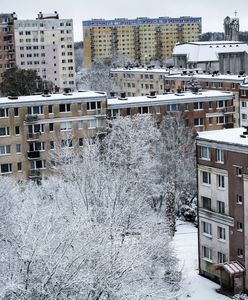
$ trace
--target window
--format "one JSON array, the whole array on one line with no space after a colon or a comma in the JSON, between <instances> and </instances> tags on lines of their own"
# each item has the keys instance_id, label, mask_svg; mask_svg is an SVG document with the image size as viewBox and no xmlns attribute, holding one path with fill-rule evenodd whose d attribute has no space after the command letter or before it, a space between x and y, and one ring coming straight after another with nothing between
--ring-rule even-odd
<instances>
[{"instance_id":1,"label":"window","mask_svg":"<svg viewBox=\"0 0 248 300\"><path fill-rule=\"evenodd\" d=\"M240 102L242 103L242 108L248 107L247 106L247 102L244 101Z\"/></svg>"},{"instance_id":2,"label":"window","mask_svg":"<svg viewBox=\"0 0 248 300\"><path fill-rule=\"evenodd\" d=\"M61 131L67 131L72 129L72 122L66 121L68 122L62 122L60 123L60 127Z\"/></svg>"},{"instance_id":3,"label":"window","mask_svg":"<svg viewBox=\"0 0 248 300\"><path fill-rule=\"evenodd\" d=\"M247 120L247 114L242 114L241 117L242 115L242 120Z\"/></svg>"},{"instance_id":4,"label":"window","mask_svg":"<svg viewBox=\"0 0 248 300\"><path fill-rule=\"evenodd\" d=\"M68 139L66 140L61 140L61 147L63 148L68 147L72 147L72 139Z\"/></svg>"},{"instance_id":5,"label":"window","mask_svg":"<svg viewBox=\"0 0 248 300\"><path fill-rule=\"evenodd\" d=\"M212 249L208 247L203 246L202 249L202 254L204 259L211 260L212 262Z\"/></svg>"},{"instance_id":6,"label":"window","mask_svg":"<svg viewBox=\"0 0 248 300\"><path fill-rule=\"evenodd\" d=\"M37 133L45 132L44 131L44 124L33 124L35 125L30 125L28 126L28 130L30 134Z\"/></svg>"},{"instance_id":7,"label":"window","mask_svg":"<svg viewBox=\"0 0 248 300\"><path fill-rule=\"evenodd\" d=\"M10 163L8 164L1 164L0 167L0 173L2 174L7 173L11 173L12 171L12 164Z\"/></svg>"},{"instance_id":8,"label":"window","mask_svg":"<svg viewBox=\"0 0 248 300\"><path fill-rule=\"evenodd\" d=\"M223 124L224 122L224 116L218 116L217 119L217 124Z\"/></svg>"},{"instance_id":9,"label":"window","mask_svg":"<svg viewBox=\"0 0 248 300\"><path fill-rule=\"evenodd\" d=\"M28 107L28 114L33 115L43 114L43 106L31 106L33 107Z\"/></svg>"},{"instance_id":10,"label":"window","mask_svg":"<svg viewBox=\"0 0 248 300\"><path fill-rule=\"evenodd\" d=\"M50 141L50 150L54 149L54 141Z\"/></svg>"},{"instance_id":11,"label":"window","mask_svg":"<svg viewBox=\"0 0 248 300\"><path fill-rule=\"evenodd\" d=\"M101 101L98 101L94 102L87 102L87 110L90 110L101 109Z\"/></svg>"},{"instance_id":12,"label":"window","mask_svg":"<svg viewBox=\"0 0 248 300\"><path fill-rule=\"evenodd\" d=\"M167 105L167 111L173 112L174 111L179 111L179 109L178 104L169 104L171 105Z\"/></svg>"},{"instance_id":13,"label":"window","mask_svg":"<svg viewBox=\"0 0 248 300\"><path fill-rule=\"evenodd\" d=\"M242 202L242 196L238 194L236 196L236 203L238 204L242 204L243 200Z\"/></svg>"},{"instance_id":14,"label":"window","mask_svg":"<svg viewBox=\"0 0 248 300\"><path fill-rule=\"evenodd\" d=\"M23 163L19 162L17 164L17 169L18 171L22 171L22 164Z\"/></svg>"},{"instance_id":15,"label":"window","mask_svg":"<svg viewBox=\"0 0 248 300\"><path fill-rule=\"evenodd\" d=\"M48 105L48 113L51 114L53 113L53 106L52 105Z\"/></svg>"},{"instance_id":16,"label":"window","mask_svg":"<svg viewBox=\"0 0 248 300\"><path fill-rule=\"evenodd\" d=\"M84 140L84 138L79 138L79 146L83 146Z\"/></svg>"},{"instance_id":17,"label":"window","mask_svg":"<svg viewBox=\"0 0 248 300\"><path fill-rule=\"evenodd\" d=\"M3 145L1 146L0 147L0 155L6 155L11 154L11 146L9 145Z\"/></svg>"},{"instance_id":18,"label":"window","mask_svg":"<svg viewBox=\"0 0 248 300\"><path fill-rule=\"evenodd\" d=\"M20 127L19 126L15 126L15 133L16 135L20 135Z\"/></svg>"},{"instance_id":19,"label":"window","mask_svg":"<svg viewBox=\"0 0 248 300\"><path fill-rule=\"evenodd\" d=\"M9 116L8 109L0 108L0 118L5 118Z\"/></svg>"},{"instance_id":20,"label":"window","mask_svg":"<svg viewBox=\"0 0 248 300\"><path fill-rule=\"evenodd\" d=\"M209 161L210 157L210 149L209 147L201 146L200 151L200 158L204 159L208 159Z\"/></svg>"},{"instance_id":21,"label":"window","mask_svg":"<svg viewBox=\"0 0 248 300\"><path fill-rule=\"evenodd\" d=\"M54 123L49 123L49 131L52 132L54 131Z\"/></svg>"},{"instance_id":22,"label":"window","mask_svg":"<svg viewBox=\"0 0 248 300\"><path fill-rule=\"evenodd\" d=\"M18 108L14 108L14 116L19 116L19 109Z\"/></svg>"},{"instance_id":23,"label":"window","mask_svg":"<svg viewBox=\"0 0 248 300\"><path fill-rule=\"evenodd\" d=\"M202 171L202 183L209 184L210 186L211 182L211 173L206 171Z\"/></svg>"},{"instance_id":24,"label":"window","mask_svg":"<svg viewBox=\"0 0 248 300\"><path fill-rule=\"evenodd\" d=\"M150 112L150 108L148 107L139 107L138 109L138 113L141 114L148 114Z\"/></svg>"},{"instance_id":25,"label":"window","mask_svg":"<svg viewBox=\"0 0 248 300\"><path fill-rule=\"evenodd\" d=\"M21 153L21 144L16 144L16 151L17 155L19 153Z\"/></svg>"},{"instance_id":26,"label":"window","mask_svg":"<svg viewBox=\"0 0 248 300\"><path fill-rule=\"evenodd\" d=\"M217 199L217 212L223 214L225 213L225 203L222 201L218 201Z\"/></svg>"},{"instance_id":27,"label":"window","mask_svg":"<svg viewBox=\"0 0 248 300\"><path fill-rule=\"evenodd\" d=\"M9 127L0 127L0 136L9 136L10 135L10 131Z\"/></svg>"},{"instance_id":28,"label":"window","mask_svg":"<svg viewBox=\"0 0 248 300\"><path fill-rule=\"evenodd\" d=\"M216 149L216 158L218 163L224 163L224 151L220 149Z\"/></svg>"},{"instance_id":29,"label":"window","mask_svg":"<svg viewBox=\"0 0 248 300\"><path fill-rule=\"evenodd\" d=\"M243 176L242 175L242 167L236 166L235 169L235 175L239 177Z\"/></svg>"},{"instance_id":30,"label":"window","mask_svg":"<svg viewBox=\"0 0 248 300\"><path fill-rule=\"evenodd\" d=\"M218 259L218 263L223 263L227 261L226 256L226 255L220 252L217 253L218 258L216 259Z\"/></svg>"},{"instance_id":31,"label":"window","mask_svg":"<svg viewBox=\"0 0 248 300\"><path fill-rule=\"evenodd\" d=\"M212 210L211 209L211 199L203 196L202 199L202 205L204 209Z\"/></svg>"},{"instance_id":32,"label":"window","mask_svg":"<svg viewBox=\"0 0 248 300\"><path fill-rule=\"evenodd\" d=\"M203 102L195 102L194 105L194 110L198 110L203 109Z\"/></svg>"},{"instance_id":33,"label":"window","mask_svg":"<svg viewBox=\"0 0 248 300\"><path fill-rule=\"evenodd\" d=\"M212 224L208 223L203 221L202 224L202 232L209 235L212 235Z\"/></svg>"},{"instance_id":34,"label":"window","mask_svg":"<svg viewBox=\"0 0 248 300\"><path fill-rule=\"evenodd\" d=\"M203 118L195 118L194 121L194 126L203 126L204 125L204 121Z\"/></svg>"},{"instance_id":35,"label":"window","mask_svg":"<svg viewBox=\"0 0 248 300\"><path fill-rule=\"evenodd\" d=\"M33 160L35 161L30 161L30 168L31 170L40 169L45 169L46 167L46 161L44 160Z\"/></svg>"},{"instance_id":36,"label":"window","mask_svg":"<svg viewBox=\"0 0 248 300\"><path fill-rule=\"evenodd\" d=\"M226 238L225 228L217 226L217 238L223 240L227 239Z\"/></svg>"},{"instance_id":37,"label":"window","mask_svg":"<svg viewBox=\"0 0 248 300\"><path fill-rule=\"evenodd\" d=\"M29 150L30 152L37 151L41 151L43 150L44 152L45 148L45 142L32 142L34 143L29 143Z\"/></svg>"},{"instance_id":38,"label":"window","mask_svg":"<svg viewBox=\"0 0 248 300\"><path fill-rule=\"evenodd\" d=\"M217 184L218 188L225 188L225 177L222 175L217 175Z\"/></svg>"},{"instance_id":39,"label":"window","mask_svg":"<svg viewBox=\"0 0 248 300\"><path fill-rule=\"evenodd\" d=\"M237 256L241 258L243 258L243 249L239 248L237 250Z\"/></svg>"},{"instance_id":40,"label":"window","mask_svg":"<svg viewBox=\"0 0 248 300\"><path fill-rule=\"evenodd\" d=\"M71 111L70 104L60 104L59 107L59 111L62 112L70 112Z\"/></svg>"},{"instance_id":41,"label":"window","mask_svg":"<svg viewBox=\"0 0 248 300\"><path fill-rule=\"evenodd\" d=\"M81 120L79 121L78 122L78 129L83 129L83 124L85 123Z\"/></svg>"},{"instance_id":42,"label":"window","mask_svg":"<svg viewBox=\"0 0 248 300\"><path fill-rule=\"evenodd\" d=\"M241 232L243 231L243 223L237 221L237 230Z\"/></svg>"},{"instance_id":43,"label":"window","mask_svg":"<svg viewBox=\"0 0 248 300\"><path fill-rule=\"evenodd\" d=\"M88 120L88 129L92 129L96 128L96 120L94 119L90 119L92 120Z\"/></svg>"}]
</instances>

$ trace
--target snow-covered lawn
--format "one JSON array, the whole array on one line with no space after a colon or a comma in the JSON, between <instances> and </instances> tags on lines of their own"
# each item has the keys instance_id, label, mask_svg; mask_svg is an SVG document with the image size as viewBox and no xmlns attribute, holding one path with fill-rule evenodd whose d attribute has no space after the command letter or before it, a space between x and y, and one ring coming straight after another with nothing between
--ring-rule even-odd
<instances>
[{"instance_id":1,"label":"snow-covered lawn","mask_svg":"<svg viewBox=\"0 0 248 300\"><path fill-rule=\"evenodd\" d=\"M230 298L217 293L216 290L220 286L213 282L203 277L198 275L198 252L197 233L197 229L194 225L190 223L178 222L177 227L177 231L175 235L173 243L174 243L177 254L180 260L180 264L183 268L183 272L184 280L185 284L183 289L184 291L183 295L178 299L182 300L188 299L195 300L226 300Z\"/></svg>"}]
</instances>

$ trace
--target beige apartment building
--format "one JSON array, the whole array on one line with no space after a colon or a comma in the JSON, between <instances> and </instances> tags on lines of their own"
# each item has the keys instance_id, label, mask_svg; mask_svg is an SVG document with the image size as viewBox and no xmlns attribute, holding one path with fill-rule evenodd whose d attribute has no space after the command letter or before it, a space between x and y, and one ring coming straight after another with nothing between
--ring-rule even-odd
<instances>
[{"instance_id":1,"label":"beige apartment building","mask_svg":"<svg viewBox=\"0 0 248 300\"><path fill-rule=\"evenodd\" d=\"M1 13L0 16L0 83L3 73L7 70L14 67L16 63L15 52L14 28L14 22L17 18L16 14L14 13L4 13L6 14Z\"/></svg>"},{"instance_id":2,"label":"beige apartment building","mask_svg":"<svg viewBox=\"0 0 248 300\"><path fill-rule=\"evenodd\" d=\"M82 146L85 138L93 138L104 131L106 127L106 101L107 97L105 93L84 91L86 92L58 94L47 94L30 96L12 97L0 98L0 175L9 175L21 179L39 179L50 174L55 163L51 154L62 149L76 149Z\"/></svg>"},{"instance_id":3,"label":"beige apartment building","mask_svg":"<svg viewBox=\"0 0 248 300\"><path fill-rule=\"evenodd\" d=\"M165 115L169 113L176 113L181 112L185 120L186 126L194 127L196 131L201 131L221 129L234 127L234 122L233 95L231 92L227 93L218 91L207 91L203 92L195 93L190 92L165 94L163 95L157 95L152 91L149 96L131 97L126 97L125 93L122 93L121 97L111 98L107 100L108 116L109 118L113 118L119 115L124 116L139 114L148 114L154 117L155 121L160 122Z\"/></svg>"},{"instance_id":4,"label":"beige apartment building","mask_svg":"<svg viewBox=\"0 0 248 300\"><path fill-rule=\"evenodd\" d=\"M15 30L16 63L19 68L36 70L38 75L45 81L51 81L58 90L62 90L68 88L74 91L75 85L75 67L74 50L73 27L73 23L72 19L59 19L59 16L57 12L50 14L44 14L40 12L35 20L15 20L14 24Z\"/></svg>"},{"instance_id":5,"label":"beige apartment building","mask_svg":"<svg viewBox=\"0 0 248 300\"><path fill-rule=\"evenodd\" d=\"M191 42L198 41L201 33L201 18L197 17L182 17L176 18L164 17L154 18L155 19L146 18L128 19L124 18L112 20L96 19L83 21L84 58L84 63L85 67L90 68L93 62L102 59L110 58L120 55L126 56L139 63L144 64L148 63L151 59L162 60L172 57L172 52L174 47L177 42Z\"/></svg>"}]
</instances>

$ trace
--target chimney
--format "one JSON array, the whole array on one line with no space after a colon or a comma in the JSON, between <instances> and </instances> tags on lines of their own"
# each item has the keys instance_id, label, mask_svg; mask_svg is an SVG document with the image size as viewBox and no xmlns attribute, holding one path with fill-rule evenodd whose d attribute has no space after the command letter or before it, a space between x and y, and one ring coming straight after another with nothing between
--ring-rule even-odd
<instances>
[{"instance_id":1,"label":"chimney","mask_svg":"<svg viewBox=\"0 0 248 300\"><path fill-rule=\"evenodd\" d=\"M122 100L127 100L126 95L126 93L125 92L121 92L120 97L117 99Z\"/></svg>"},{"instance_id":2,"label":"chimney","mask_svg":"<svg viewBox=\"0 0 248 300\"><path fill-rule=\"evenodd\" d=\"M150 94L146 97L151 98L156 98L156 92L154 91L150 91Z\"/></svg>"}]
</instances>

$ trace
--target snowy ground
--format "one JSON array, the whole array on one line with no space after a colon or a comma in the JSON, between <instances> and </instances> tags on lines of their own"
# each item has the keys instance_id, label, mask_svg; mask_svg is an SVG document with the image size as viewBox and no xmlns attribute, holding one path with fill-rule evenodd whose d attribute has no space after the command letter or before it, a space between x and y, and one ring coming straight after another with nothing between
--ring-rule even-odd
<instances>
[{"instance_id":1,"label":"snowy ground","mask_svg":"<svg viewBox=\"0 0 248 300\"><path fill-rule=\"evenodd\" d=\"M197 238L197 229L192 223L187 223L179 222L177 225L177 231L173 241L178 256L180 260L180 264L183 268L184 279L185 283L185 290L183 295L178 299L183 300L187 299L194 300L226 300L231 298L218 294L215 290L220 287L213 282L203 277L198 275L198 261Z\"/></svg>"}]
</instances>

